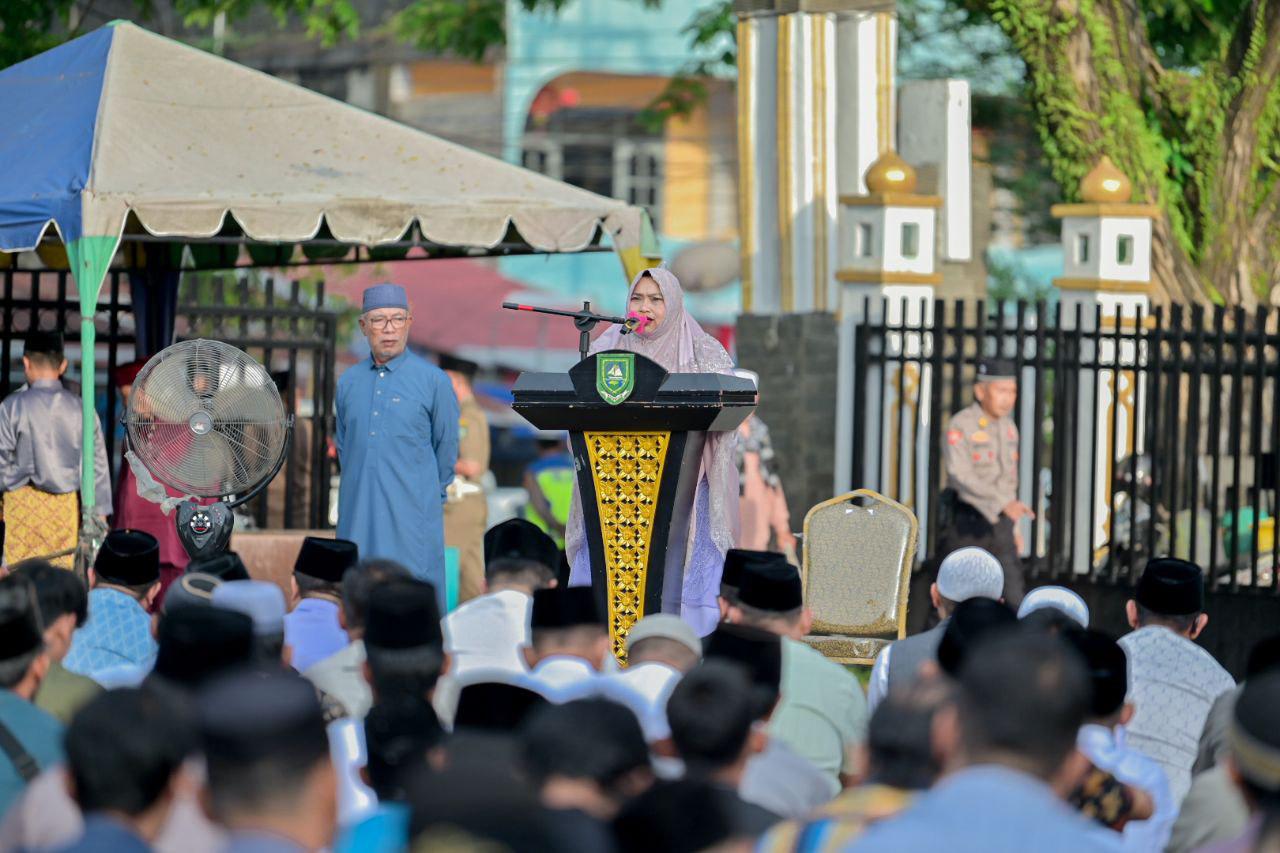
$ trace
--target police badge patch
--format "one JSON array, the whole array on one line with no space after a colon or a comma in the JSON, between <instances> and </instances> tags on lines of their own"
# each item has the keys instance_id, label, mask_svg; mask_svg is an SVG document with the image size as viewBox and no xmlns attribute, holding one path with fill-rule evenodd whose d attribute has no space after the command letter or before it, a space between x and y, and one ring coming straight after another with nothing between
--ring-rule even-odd
<instances>
[{"instance_id":1,"label":"police badge patch","mask_svg":"<svg viewBox=\"0 0 1280 853\"><path fill-rule=\"evenodd\" d=\"M597 390L602 400L611 405L618 405L627 400L633 391L635 378L634 353L609 353L597 355Z\"/></svg>"}]
</instances>

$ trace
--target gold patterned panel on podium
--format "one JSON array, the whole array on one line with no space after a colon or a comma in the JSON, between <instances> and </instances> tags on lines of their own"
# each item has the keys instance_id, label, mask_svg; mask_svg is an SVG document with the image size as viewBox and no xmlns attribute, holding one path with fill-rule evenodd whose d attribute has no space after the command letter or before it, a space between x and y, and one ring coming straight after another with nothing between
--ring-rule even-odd
<instances>
[{"instance_id":1,"label":"gold patterned panel on podium","mask_svg":"<svg viewBox=\"0 0 1280 853\"><path fill-rule=\"evenodd\" d=\"M608 620L613 651L618 660L625 663L626 638L631 628L644 614L646 577L663 470L670 440L670 432L585 432L584 436L592 472L604 551Z\"/></svg>"}]
</instances>

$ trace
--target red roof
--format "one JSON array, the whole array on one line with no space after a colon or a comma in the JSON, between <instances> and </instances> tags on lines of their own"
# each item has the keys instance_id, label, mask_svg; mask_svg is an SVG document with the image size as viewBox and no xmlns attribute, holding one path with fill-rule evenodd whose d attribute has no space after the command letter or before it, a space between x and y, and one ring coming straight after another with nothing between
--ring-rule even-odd
<instances>
[{"instance_id":1,"label":"red roof","mask_svg":"<svg viewBox=\"0 0 1280 853\"><path fill-rule=\"evenodd\" d=\"M353 305L359 306L363 289L373 284L390 281L405 286L414 315L409 342L415 347L450 353L479 348L577 351L578 336L570 319L502 309L501 304L519 292L521 302L535 301L529 286L504 276L488 263L467 259L444 259L427 261L402 261L362 267L348 278L329 278L330 292L346 297ZM573 308L556 294L547 294L537 303L550 307Z\"/></svg>"}]
</instances>

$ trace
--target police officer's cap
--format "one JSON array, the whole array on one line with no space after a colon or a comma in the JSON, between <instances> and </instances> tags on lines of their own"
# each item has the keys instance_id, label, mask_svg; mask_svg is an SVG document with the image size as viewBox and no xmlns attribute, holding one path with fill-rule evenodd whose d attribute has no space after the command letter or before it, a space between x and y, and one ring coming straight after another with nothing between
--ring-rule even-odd
<instances>
[{"instance_id":1,"label":"police officer's cap","mask_svg":"<svg viewBox=\"0 0 1280 853\"><path fill-rule=\"evenodd\" d=\"M442 370L459 374L472 381L479 371L479 365L475 362L446 353L442 353L439 357L439 366Z\"/></svg>"},{"instance_id":2,"label":"police officer's cap","mask_svg":"<svg viewBox=\"0 0 1280 853\"><path fill-rule=\"evenodd\" d=\"M988 358L980 361L977 368L977 382L981 383L1002 380L1016 380L1016 367L1012 360L1001 358Z\"/></svg>"}]
</instances>

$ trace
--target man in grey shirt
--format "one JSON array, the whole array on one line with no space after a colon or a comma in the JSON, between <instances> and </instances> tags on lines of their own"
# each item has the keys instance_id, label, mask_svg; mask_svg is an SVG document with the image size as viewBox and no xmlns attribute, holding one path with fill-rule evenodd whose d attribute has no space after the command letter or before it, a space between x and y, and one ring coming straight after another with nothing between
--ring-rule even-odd
<instances>
[{"instance_id":1,"label":"man in grey shirt","mask_svg":"<svg viewBox=\"0 0 1280 853\"><path fill-rule=\"evenodd\" d=\"M868 706L871 711L885 697L891 687L904 687L915 679L921 664L934 658L948 619L957 604L978 596L1001 601L1004 579L1002 565L992 554L978 547L966 547L948 554L939 566L937 581L930 588L931 600L941 620L934 628L892 643L880 652L874 663L868 687Z\"/></svg>"},{"instance_id":2,"label":"man in grey shirt","mask_svg":"<svg viewBox=\"0 0 1280 853\"><path fill-rule=\"evenodd\" d=\"M60 380L67 367L62 336L59 332L34 332L26 338L23 359L27 385L0 403L0 489L4 495L5 538L4 559L9 566L23 559L41 556L69 569L72 564L79 531L79 509L76 498L81 482L82 432L82 405L80 397L64 388ZM101 425L95 417L95 512L104 518L112 512L111 486Z\"/></svg>"}]
</instances>

